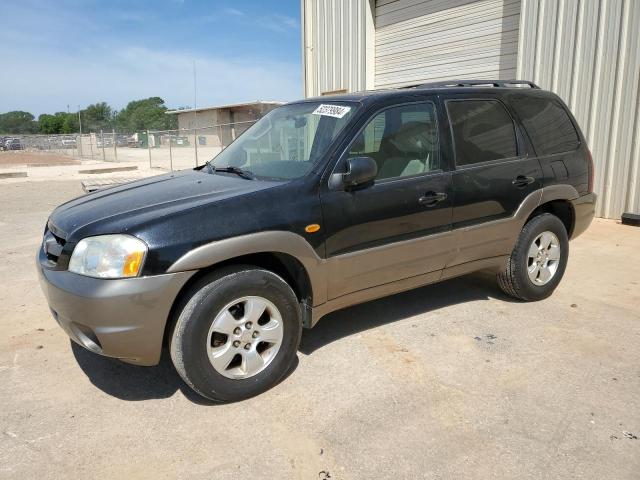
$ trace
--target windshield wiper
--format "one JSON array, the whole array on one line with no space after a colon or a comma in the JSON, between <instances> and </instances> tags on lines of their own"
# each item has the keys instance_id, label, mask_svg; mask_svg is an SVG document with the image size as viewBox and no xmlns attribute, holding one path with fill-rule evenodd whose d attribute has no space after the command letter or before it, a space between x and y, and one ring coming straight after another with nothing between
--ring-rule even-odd
<instances>
[{"instance_id":1,"label":"windshield wiper","mask_svg":"<svg viewBox=\"0 0 640 480\"><path fill-rule=\"evenodd\" d=\"M207 161L207 166L210 173L220 172L231 173L235 174L245 179L252 180L256 177L249 171L244 170L238 167L231 166L221 167L217 167L211 163Z\"/></svg>"}]
</instances>

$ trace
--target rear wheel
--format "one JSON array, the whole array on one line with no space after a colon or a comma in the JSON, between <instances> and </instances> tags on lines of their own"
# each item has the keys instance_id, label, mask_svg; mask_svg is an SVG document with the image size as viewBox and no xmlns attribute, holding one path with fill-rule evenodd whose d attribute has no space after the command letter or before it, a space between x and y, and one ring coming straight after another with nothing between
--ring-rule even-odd
<instances>
[{"instance_id":1,"label":"rear wheel","mask_svg":"<svg viewBox=\"0 0 640 480\"><path fill-rule=\"evenodd\" d=\"M272 272L249 266L241 266L225 269L203 278L192 288L177 319L171 340L171 356L176 369L185 382L199 394L213 400L226 402L239 400L256 395L272 387L287 373L295 359L301 335L301 316L297 298L289 285L280 277Z\"/></svg>"},{"instance_id":2,"label":"rear wheel","mask_svg":"<svg viewBox=\"0 0 640 480\"><path fill-rule=\"evenodd\" d=\"M567 231L562 221L552 214L545 213L531 219L523 228L507 263L505 270L498 274L498 284L505 293L521 300L534 301L543 299L551 295L561 280L567 264L569 245Z\"/></svg>"}]
</instances>

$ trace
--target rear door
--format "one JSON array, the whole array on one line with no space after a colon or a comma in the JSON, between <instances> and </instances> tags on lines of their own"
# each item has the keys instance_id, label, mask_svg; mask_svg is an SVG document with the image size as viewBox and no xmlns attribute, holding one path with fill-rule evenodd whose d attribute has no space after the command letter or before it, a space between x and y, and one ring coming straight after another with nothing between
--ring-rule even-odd
<instances>
[{"instance_id":1,"label":"rear door","mask_svg":"<svg viewBox=\"0 0 640 480\"><path fill-rule=\"evenodd\" d=\"M451 218L451 173L440 151L441 124L438 120L437 99L430 96L427 100L388 107L374 113L343 154L335 168L339 171L348 157L371 156L378 165L378 176L373 185L351 191L327 189L321 196L326 235L326 251L329 268L329 299L408 278L441 271L453 251L449 237Z\"/></svg>"},{"instance_id":2,"label":"rear door","mask_svg":"<svg viewBox=\"0 0 640 480\"><path fill-rule=\"evenodd\" d=\"M452 218L452 228L459 233L456 237L458 251L450 265L507 254L512 247L511 232L499 236L500 229L490 229L491 235L483 235L483 231L490 232L485 228L497 220L505 220L513 216L522 202L528 195L542 187L542 173L539 162L535 156L529 154L528 144L505 103L488 94L466 94L446 96L445 105L451 132L453 153L455 164L452 180L454 194ZM465 228L465 233L461 235L460 230Z\"/></svg>"}]
</instances>

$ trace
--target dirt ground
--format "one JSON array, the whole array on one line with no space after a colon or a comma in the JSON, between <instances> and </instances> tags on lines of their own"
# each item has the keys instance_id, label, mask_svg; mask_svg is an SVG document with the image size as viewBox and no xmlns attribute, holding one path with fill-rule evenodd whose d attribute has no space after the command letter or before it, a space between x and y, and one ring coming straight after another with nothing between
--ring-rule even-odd
<instances>
[{"instance_id":1,"label":"dirt ground","mask_svg":"<svg viewBox=\"0 0 640 480\"><path fill-rule=\"evenodd\" d=\"M211 405L191 393L174 371L166 355L159 367L135 367L97 356L71 344L51 316L38 286L34 258L48 213L58 204L81 193L79 181L54 181L43 188L43 182L0 183L0 413L0 479L124 478L211 479L243 478L296 479L390 479L403 478L454 479L639 479L640 463L640 229L597 219L588 232L573 242L566 277L552 297L539 303L517 303L501 294L490 277L478 273L333 313L304 334L297 367L281 384L261 396L231 405Z\"/></svg>"},{"instance_id":2,"label":"dirt ground","mask_svg":"<svg viewBox=\"0 0 640 480\"><path fill-rule=\"evenodd\" d=\"M16 166L23 165L73 165L80 164L80 162L72 157L64 155L52 154L44 154L36 152L21 152L4 151L0 153L0 167Z\"/></svg>"}]
</instances>

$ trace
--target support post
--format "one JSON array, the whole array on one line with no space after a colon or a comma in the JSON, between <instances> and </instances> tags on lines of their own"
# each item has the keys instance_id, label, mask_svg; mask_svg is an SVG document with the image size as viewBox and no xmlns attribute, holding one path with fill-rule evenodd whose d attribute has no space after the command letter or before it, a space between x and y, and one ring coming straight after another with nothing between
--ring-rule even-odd
<instances>
[{"instance_id":1,"label":"support post","mask_svg":"<svg viewBox=\"0 0 640 480\"><path fill-rule=\"evenodd\" d=\"M196 168L199 164L198 161L198 133L197 128L198 127L194 128L194 135L195 155L195 164Z\"/></svg>"},{"instance_id":2,"label":"support post","mask_svg":"<svg viewBox=\"0 0 640 480\"><path fill-rule=\"evenodd\" d=\"M170 166L170 171L173 171L173 167L172 150L172 138L171 131L169 131L169 148Z\"/></svg>"},{"instance_id":3,"label":"support post","mask_svg":"<svg viewBox=\"0 0 640 480\"><path fill-rule=\"evenodd\" d=\"M147 135L148 154L149 156L149 167L152 168L152 159L151 152L150 139L150 135L148 130L146 131Z\"/></svg>"},{"instance_id":4,"label":"support post","mask_svg":"<svg viewBox=\"0 0 640 480\"><path fill-rule=\"evenodd\" d=\"M112 129L112 137L114 153L114 161L116 162L118 161L117 154L117 143L115 129Z\"/></svg>"}]
</instances>

